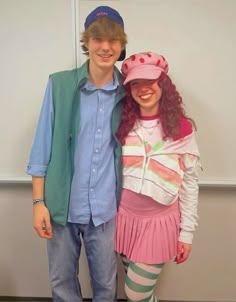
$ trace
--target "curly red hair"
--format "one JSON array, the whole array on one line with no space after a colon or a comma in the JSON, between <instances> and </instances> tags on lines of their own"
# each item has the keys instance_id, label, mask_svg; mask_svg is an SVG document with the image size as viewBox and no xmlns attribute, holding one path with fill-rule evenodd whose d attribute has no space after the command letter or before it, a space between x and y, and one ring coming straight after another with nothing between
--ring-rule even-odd
<instances>
[{"instance_id":1,"label":"curly red hair","mask_svg":"<svg viewBox=\"0 0 236 302\"><path fill-rule=\"evenodd\" d=\"M184 109L184 105L181 97L175 86L171 80L169 76L163 73L158 80L158 84L162 90L162 94L159 103L158 115L162 125L164 136L164 138L170 137L177 140L180 136L186 135L192 132L192 126L196 129L195 122L190 118L186 116ZM136 120L139 119L140 113L139 106L134 100L131 95L130 89L130 85L128 83L125 87L127 94L125 99L120 124L116 134L116 136L121 143L124 144L127 134L132 130Z\"/></svg>"}]
</instances>

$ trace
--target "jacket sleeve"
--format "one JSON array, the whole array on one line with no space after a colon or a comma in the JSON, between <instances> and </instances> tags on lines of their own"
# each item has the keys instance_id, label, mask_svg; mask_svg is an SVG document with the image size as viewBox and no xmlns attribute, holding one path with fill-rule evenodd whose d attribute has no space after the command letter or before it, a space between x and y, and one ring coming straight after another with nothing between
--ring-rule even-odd
<instances>
[{"instance_id":1,"label":"jacket sleeve","mask_svg":"<svg viewBox=\"0 0 236 302\"><path fill-rule=\"evenodd\" d=\"M193 239L193 234L197 226L198 214L198 199L199 195L198 174L198 170L200 165L198 156L189 154L185 154L183 157L183 162L185 167L185 171L182 183L179 194L180 210L181 216L179 241L191 244Z\"/></svg>"}]
</instances>

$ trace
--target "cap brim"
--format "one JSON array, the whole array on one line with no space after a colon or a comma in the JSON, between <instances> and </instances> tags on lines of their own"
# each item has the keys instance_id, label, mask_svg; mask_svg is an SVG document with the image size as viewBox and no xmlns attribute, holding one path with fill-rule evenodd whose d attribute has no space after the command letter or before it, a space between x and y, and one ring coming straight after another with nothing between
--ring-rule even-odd
<instances>
[{"instance_id":1,"label":"cap brim","mask_svg":"<svg viewBox=\"0 0 236 302\"><path fill-rule=\"evenodd\" d=\"M148 79L153 80L158 79L163 71L164 70L156 66L148 65L138 65L130 70L127 76L124 81L124 85L128 83L133 80L140 79Z\"/></svg>"},{"instance_id":2,"label":"cap brim","mask_svg":"<svg viewBox=\"0 0 236 302\"><path fill-rule=\"evenodd\" d=\"M125 59L126 55L126 48L124 48L121 52L119 57L117 61L123 61Z\"/></svg>"}]
</instances>

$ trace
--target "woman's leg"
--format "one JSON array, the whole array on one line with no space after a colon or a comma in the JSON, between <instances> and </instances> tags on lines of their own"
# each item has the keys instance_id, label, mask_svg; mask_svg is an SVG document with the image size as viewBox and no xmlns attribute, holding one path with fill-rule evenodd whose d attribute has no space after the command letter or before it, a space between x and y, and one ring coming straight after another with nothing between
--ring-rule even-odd
<instances>
[{"instance_id":1,"label":"woman's leg","mask_svg":"<svg viewBox=\"0 0 236 302\"><path fill-rule=\"evenodd\" d=\"M125 290L127 301L157 302L159 300L153 295L153 291L160 273L165 263L151 265L142 263L136 263L129 261L128 268L125 280ZM127 263L127 261L124 262Z\"/></svg>"},{"instance_id":2,"label":"woman's leg","mask_svg":"<svg viewBox=\"0 0 236 302\"><path fill-rule=\"evenodd\" d=\"M126 275L127 273L129 264L129 260L127 259L125 255L121 254L120 256L122 261L123 267L125 271Z\"/></svg>"}]
</instances>

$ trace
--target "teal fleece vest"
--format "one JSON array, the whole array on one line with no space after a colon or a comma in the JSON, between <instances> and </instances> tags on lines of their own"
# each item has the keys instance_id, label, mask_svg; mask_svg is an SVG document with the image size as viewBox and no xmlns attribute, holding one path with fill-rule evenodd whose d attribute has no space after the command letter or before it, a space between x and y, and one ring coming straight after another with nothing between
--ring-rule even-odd
<instances>
[{"instance_id":1,"label":"teal fleece vest","mask_svg":"<svg viewBox=\"0 0 236 302\"><path fill-rule=\"evenodd\" d=\"M54 113L54 123L52 139L51 155L45 178L44 191L45 203L49 210L52 219L59 224L65 225L67 221L70 195L70 190L73 173L73 162L79 124L79 122L80 88L86 82L88 75L87 67L89 62L85 62L80 68L68 71L63 71L50 75L52 82L52 86ZM111 123L113 135L114 135L119 125L122 108L122 104L121 100L125 95L122 85L117 90L115 106L113 110ZM121 183L121 145L117 142L115 149L115 167L117 183L116 189L118 202L120 197ZM115 71L121 84L121 75L115 66Z\"/></svg>"}]
</instances>

